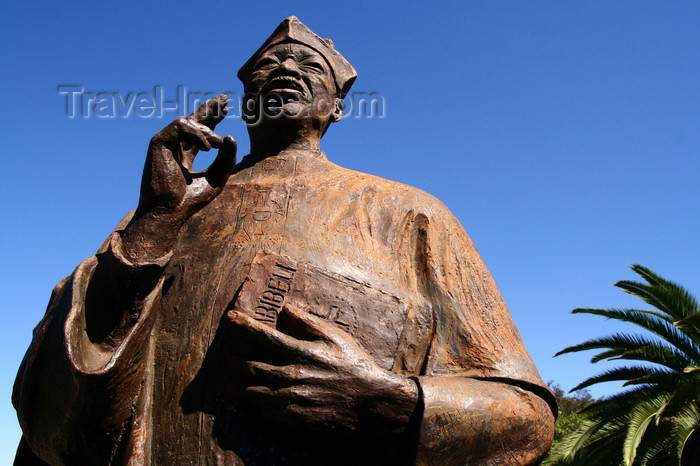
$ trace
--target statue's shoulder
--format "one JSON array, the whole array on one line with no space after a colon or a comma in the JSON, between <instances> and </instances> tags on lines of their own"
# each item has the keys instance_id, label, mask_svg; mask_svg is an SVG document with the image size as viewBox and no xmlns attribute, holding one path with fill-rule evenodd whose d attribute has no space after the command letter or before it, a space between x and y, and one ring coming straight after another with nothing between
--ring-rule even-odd
<instances>
[{"instance_id":1,"label":"statue's shoulder","mask_svg":"<svg viewBox=\"0 0 700 466\"><path fill-rule=\"evenodd\" d=\"M405 211L414 211L414 213L422 213L430 217L435 215L444 216L453 216L448 207L441 201L434 196L416 187L362 172L349 169L333 164L331 171L335 179L342 179L346 188L350 192L363 193L366 200L372 197L375 201L379 200L383 203L387 203L397 209Z\"/></svg>"}]
</instances>

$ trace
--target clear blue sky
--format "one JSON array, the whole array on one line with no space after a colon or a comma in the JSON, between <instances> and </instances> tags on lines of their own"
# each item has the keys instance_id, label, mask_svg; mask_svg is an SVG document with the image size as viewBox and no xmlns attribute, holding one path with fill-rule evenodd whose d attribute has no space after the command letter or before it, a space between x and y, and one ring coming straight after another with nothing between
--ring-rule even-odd
<instances>
[{"instance_id":1,"label":"clear blue sky","mask_svg":"<svg viewBox=\"0 0 700 466\"><path fill-rule=\"evenodd\" d=\"M417 186L444 201L465 226L495 278L544 380L555 380L567 389L604 368L589 364L587 355L551 358L562 347L623 328L598 318L569 315L574 307L636 305L635 301L610 285L619 279L633 277L627 266L638 262L700 294L700 182L700 2L593 1L347 2L157 2L4 2L2 5L2 111L0 115L5 171L1 189L2 223L0 242L3 324L0 330L0 463L10 464L20 431L9 399L15 372L55 283L95 250L125 213L135 207L148 138L177 115L166 111L162 118L67 118L59 84L77 84L86 90L116 93L151 92L159 85L167 99L174 98L179 84L196 91L242 92L236 71L282 19L293 13L320 35L331 38L360 74L353 90L382 93L386 103L385 118L348 119L332 127L321 144L331 160L344 166ZM241 156L249 147L242 121L229 118L216 129L238 139ZM599 395L618 389L612 385L593 392Z\"/></svg>"}]
</instances>

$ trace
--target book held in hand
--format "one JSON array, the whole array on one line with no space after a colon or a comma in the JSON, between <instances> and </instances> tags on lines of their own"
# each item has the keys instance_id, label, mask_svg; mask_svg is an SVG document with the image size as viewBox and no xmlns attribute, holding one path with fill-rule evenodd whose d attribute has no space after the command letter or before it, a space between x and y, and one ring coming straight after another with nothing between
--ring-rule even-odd
<instances>
[{"instance_id":1,"label":"book held in hand","mask_svg":"<svg viewBox=\"0 0 700 466\"><path fill-rule=\"evenodd\" d=\"M236 309L249 315L261 322L277 328L279 314L285 305L289 304L335 325L355 338L358 344L373 357L380 366L389 370L393 367L406 319L408 306L392 293L377 289L367 284L305 262L295 260L287 256L267 251L260 251L253 260L249 274L244 283L236 303Z\"/></svg>"}]
</instances>

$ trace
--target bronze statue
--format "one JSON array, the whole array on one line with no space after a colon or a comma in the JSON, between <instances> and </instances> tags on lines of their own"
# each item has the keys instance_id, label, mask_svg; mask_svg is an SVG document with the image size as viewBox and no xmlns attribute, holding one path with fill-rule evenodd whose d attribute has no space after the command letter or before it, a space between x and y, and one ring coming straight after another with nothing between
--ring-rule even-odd
<instances>
[{"instance_id":1,"label":"bronze statue","mask_svg":"<svg viewBox=\"0 0 700 466\"><path fill-rule=\"evenodd\" d=\"M102 247L57 285L19 371L12 396L24 434L17 452L16 464L239 464L254 465L319 464L532 464L542 457L551 443L556 406L527 353L494 282L462 226L442 203L418 189L333 165L318 147L323 133L342 116L342 100L356 77L355 70L335 49L331 41L319 38L294 17L286 18L238 73L249 97L246 117L252 152L235 165L236 143L230 135L223 138L212 132L227 112L225 95L208 101L187 119L179 118L154 136L149 144L138 208L121 222ZM198 151L218 147L218 155L207 171L194 173L191 164Z\"/></svg>"}]
</instances>

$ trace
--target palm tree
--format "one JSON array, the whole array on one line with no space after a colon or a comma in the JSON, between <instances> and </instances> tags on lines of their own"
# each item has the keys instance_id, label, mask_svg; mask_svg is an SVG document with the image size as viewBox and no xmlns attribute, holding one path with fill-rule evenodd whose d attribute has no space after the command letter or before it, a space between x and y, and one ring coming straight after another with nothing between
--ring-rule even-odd
<instances>
[{"instance_id":1,"label":"palm tree","mask_svg":"<svg viewBox=\"0 0 700 466\"><path fill-rule=\"evenodd\" d=\"M592 358L591 362L617 360L636 361L632 364L608 370L584 381L571 391L580 390L602 382L624 381L623 386L630 389L597 401L580 411L584 419L579 428L560 442L543 464L560 465L700 465L700 310L697 299L682 287L662 278L647 268L635 264L632 268L646 282L620 281L614 285L652 305L654 310L576 308L573 313L593 314L637 325L645 330L644 334L619 333L589 340L562 350L556 355L591 350L602 350Z\"/></svg>"}]
</instances>

